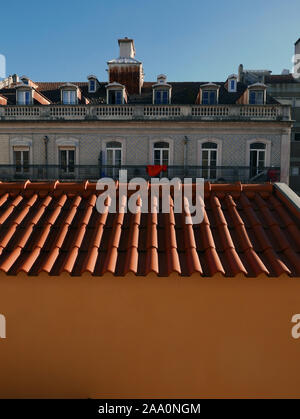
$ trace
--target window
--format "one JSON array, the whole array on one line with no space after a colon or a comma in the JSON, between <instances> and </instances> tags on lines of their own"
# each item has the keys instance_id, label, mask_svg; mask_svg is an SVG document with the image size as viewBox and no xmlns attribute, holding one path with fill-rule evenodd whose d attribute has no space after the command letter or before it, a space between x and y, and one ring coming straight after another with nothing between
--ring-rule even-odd
<instances>
[{"instance_id":1,"label":"window","mask_svg":"<svg viewBox=\"0 0 300 419\"><path fill-rule=\"evenodd\" d=\"M235 90L236 81L233 79L231 80L230 81L230 90L233 91Z\"/></svg>"},{"instance_id":2,"label":"window","mask_svg":"<svg viewBox=\"0 0 300 419\"><path fill-rule=\"evenodd\" d=\"M266 144L257 142L256 143L252 143L250 146L250 178L252 178L259 174L265 168L266 154Z\"/></svg>"},{"instance_id":3,"label":"window","mask_svg":"<svg viewBox=\"0 0 300 419\"><path fill-rule=\"evenodd\" d=\"M108 98L109 100L109 104L122 104L123 102L123 97L122 90L109 90Z\"/></svg>"},{"instance_id":4,"label":"window","mask_svg":"<svg viewBox=\"0 0 300 419\"><path fill-rule=\"evenodd\" d=\"M300 133L295 133L294 137L294 141L300 141Z\"/></svg>"},{"instance_id":5,"label":"window","mask_svg":"<svg viewBox=\"0 0 300 419\"><path fill-rule=\"evenodd\" d=\"M14 159L15 169L16 173L28 173L29 171L29 149L27 148L23 148L15 147L14 150Z\"/></svg>"},{"instance_id":6,"label":"window","mask_svg":"<svg viewBox=\"0 0 300 419\"><path fill-rule=\"evenodd\" d=\"M92 80L89 80L89 92L95 92L96 90L96 81L94 79L90 79Z\"/></svg>"},{"instance_id":7,"label":"window","mask_svg":"<svg viewBox=\"0 0 300 419\"><path fill-rule=\"evenodd\" d=\"M75 148L61 148L59 151L60 171L61 169L62 174L73 174L75 169Z\"/></svg>"},{"instance_id":8,"label":"window","mask_svg":"<svg viewBox=\"0 0 300 419\"><path fill-rule=\"evenodd\" d=\"M31 104L31 91L29 90L18 90L17 93L17 101L18 105L27 105Z\"/></svg>"},{"instance_id":9,"label":"window","mask_svg":"<svg viewBox=\"0 0 300 419\"><path fill-rule=\"evenodd\" d=\"M203 90L202 95L202 104L209 105L213 105L217 103L217 91L215 90Z\"/></svg>"},{"instance_id":10,"label":"window","mask_svg":"<svg viewBox=\"0 0 300 419\"><path fill-rule=\"evenodd\" d=\"M169 143L165 142L157 142L155 143L154 144L154 154L153 159L154 165L168 165L169 163L169 152L170 150Z\"/></svg>"},{"instance_id":11,"label":"window","mask_svg":"<svg viewBox=\"0 0 300 419\"><path fill-rule=\"evenodd\" d=\"M155 90L155 104L168 104L169 102L169 94L167 90Z\"/></svg>"},{"instance_id":12,"label":"window","mask_svg":"<svg viewBox=\"0 0 300 419\"><path fill-rule=\"evenodd\" d=\"M122 159L122 144L119 142L115 141L111 141L106 144L106 165L112 167L108 167L106 173L107 171L107 176L115 177L118 176L119 168L121 167Z\"/></svg>"},{"instance_id":13,"label":"window","mask_svg":"<svg viewBox=\"0 0 300 419\"><path fill-rule=\"evenodd\" d=\"M250 90L249 93L249 104L253 105L258 104L264 104L264 91L258 91Z\"/></svg>"},{"instance_id":14,"label":"window","mask_svg":"<svg viewBox=\"0 0 300 419\"><path fill-rule=\"evenodd\" d=\"M75 104L76 102L76 91L74 90L63 90L63 104Z\"/></svg>"},{"instance_id":15,"label":"window","mask_svg":"<svg viewBox=\"0 0 300 419\"><path fill-rule=\"evenodd\" d=\"M218 146L216 143L210 142L206 142L202 144L201 156L202 166L202 177L206 179L216 179L217 175L217 169L216 171L217 163L217 150Z\"/></svg>"}]
</instances>

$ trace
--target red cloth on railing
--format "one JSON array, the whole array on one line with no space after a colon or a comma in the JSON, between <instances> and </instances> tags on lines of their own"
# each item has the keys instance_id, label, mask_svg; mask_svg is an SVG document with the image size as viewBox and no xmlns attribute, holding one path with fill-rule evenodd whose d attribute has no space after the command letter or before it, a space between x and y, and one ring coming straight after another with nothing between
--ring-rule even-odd
<instances>
[{"instance_id":1,"label":"red cloth on railing","mask_svg":"<svg viewBox=\"0 0 300 419\"><path fill-rule=\"evenodd\" d=\"M165 165L147 165L147 172L149 175L150 176L156 176L162 172L167 170L167 166Z\"/></svg>"},{"instance_id":2,"label":"red cloth on railing","mask_svg":"<svg viewBox=\"0 0 300 419\"><path fill-rule=\"evenodd\" d=\"M280 174L279 170L273 169L269 169L267 175L269 181L274 182L279 181L280 178Z\"/></svg>"}]
</instances>

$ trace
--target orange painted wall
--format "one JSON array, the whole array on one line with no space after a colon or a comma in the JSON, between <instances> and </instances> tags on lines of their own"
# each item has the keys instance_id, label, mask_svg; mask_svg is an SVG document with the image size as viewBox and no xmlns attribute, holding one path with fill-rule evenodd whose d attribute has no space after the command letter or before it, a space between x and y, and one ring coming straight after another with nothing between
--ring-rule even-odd
<instances>
[{"instance_id":1,"label":"orange painted wall","mask_svg":"<svg viewBox=\"0 0 300 419\"><path fill-rule=\"evenodd\" d=\"M0 339L0 397L130 397L135 398L150 397L194 398L203 397L300 397L300 341L291 337L291 315L300 312L300 281L296 279L220 279L135 277L123 278L92 278L87 275L80 278L64 276L57 278L44 275L28 278L21 274L16 277L0 276L0 312L7 317L7 339Z\"/></svg>"}]
</instances>

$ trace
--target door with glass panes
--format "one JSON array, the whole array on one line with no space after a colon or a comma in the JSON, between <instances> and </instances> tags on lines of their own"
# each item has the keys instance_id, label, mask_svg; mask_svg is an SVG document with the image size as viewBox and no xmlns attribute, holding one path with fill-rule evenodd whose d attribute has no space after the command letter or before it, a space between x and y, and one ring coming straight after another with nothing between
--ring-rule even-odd
<instances>
[{"instance_id":1,"label":"door with glass panes","mask_svg":"<svg viewBox=\"0 0 300 419\"><path fill-rule=\"evenodd\" d=\"M15 170L16 174L28 173L29 171L29 150L24 148L19 147L21 148L14 148L14 158Z\"/></svg>"},{"instance_id":2,"label":"door with glass panes","mask_svg":"<svg viewBox=\"0 0 300 419\"><path fill-rule=\"evenodd\" d=\"M106 145L106 164L107 168L106 170L107 176L113 177L117 177L122 163L122 144L119 142L108 142Z\"/></svg>"},{"instance_id":3,"label":"door with glass panes","mask_svg":"<svg viewBox=\"0 0 300 419\"><path fill-rule=\"evenodd\" d=\"M252 143L250 146L250 178L254 177L263 171L265 167L266 149L266 145L262 143Z\"/></svg>"},{"instance_id":4,"label":"door with glass panes","mask_svg":"<svg viewBox=\"0 0 300 419\"><path fill-rule=\"evenodd\" d=\"M61 175L73 175L75 171L75 149L73 148L63 148L59 150L60 164L60 169Z\"/></svg>"},{"instance_id":5,"label":"door with glass panes","mask_svg":"<svg viewBox=\"0 0 300 419\"><path fill-rule=\"evenodd\" d=\"M170 153L169 144L165 142L158 142L154 144L153 155L153 161L154 165L164 165L168 166L169 164ZM161 172L160 176L167 175L168 172Z\"/></svg>"},{"instance_id":6,"label":"door with glass panes","mask_svg":"<svg viewBox=\"0 0 300 419\"><path fill-rule=\"evenodd\" d=\"M201 156L202 160L201 162L202 166L202 177L206 179L212 179L210 180L216 179L217 175L217 144L212 142L206 142L202 144Z\"/></svg>"}]
</instances>

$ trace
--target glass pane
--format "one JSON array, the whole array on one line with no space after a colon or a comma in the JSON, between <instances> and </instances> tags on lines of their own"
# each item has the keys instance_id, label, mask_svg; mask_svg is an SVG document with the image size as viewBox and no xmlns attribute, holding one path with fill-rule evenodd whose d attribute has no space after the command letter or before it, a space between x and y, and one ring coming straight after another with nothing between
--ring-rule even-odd
<instances>
[{"instance_id":1,"label":"glass pane","mask_svg":"<svg viewBox=\"0 0 300 419\"><path fill-rule=\"evenodd\" d=\"M208 98L209 100L208 93L210 92L206 91L203 91L202 96L202 104L207 104L209 103Z\"/></svg>"},{"instance_id":2,"label":"glass pane","mask_svg":"<svg viewBox=\"0 0 300 419\"><path fill-rule=\"evenodd\" d=\"M258 164L260 168L263 168L265 164L265 151L259 151L259 153L258 160L259 158Z\"/></svg>"},{"instance_id":3,"label":"glass pane","mask_svg":"<svg viewBox=\"0 0 300 419\"><path fill-rule=\"evenodd\" d=\"M162 164L167 165L168 165L169 161L169 150L163 150L162 153Z\"/></svg>"},{"instance_id":4,"label":"glass pane","mask_svg":"<svg viewBox=\"0 0 300 419\"><path fill-rule=\"evenodd\" d=\"M75 104L75 99L76 95L75 97L76 92L75 91L71 91L69 92L70 94L70 104Z\"/></svg>"},{"instance_id":5,"label":"glass pane","mask_svg":"<svg viewBox=\"0 0 300 419\"><path fill-rule=\"evenodd\" d=\"M116 91L116 104L122 104L122 92L120 91Z\"/></svg>"},{"instance_id":6,"label":"glass pane","mask_svg":"<svg viewBox=\"0 0 300 419\"><path fill-rule=\"evenodd\" d=\"M207 150L203 150L202 153L202 164L203 166L207 166L208 164L208 152Z\"/></svg>"},{"instance_id":7,"label":"glass pane","mask_svg":"<svg viewBox=\"0 0 300 419\"><path fill-rule=\"evenodd\" d=\"M95 89L95 81L94 80L90 80L90 91L94 91Z\"/></svg>"},{"instance_id":8,"label":"glass pane","mask_svg":"<svg viewBox=\"0 0 300 419\"><path fill-rule=\"evenodd\" d=\"M154 143L154 148L169 148L169 143L163 142L158 142Z\"/></svg>"},{"instance_id":9,"label":"glass pane","mask_svg":"<svg viewBox=\"0 0 300 419\"><path fill-rule=\"evenodd\" d=\"M28 172L29 170L29 151L24 151L22 152L23 154L23 170L24 172Z\"/></svg>"},{"instance_id":10,"label":"glass pane","mask_svg":"<svg viewBox=\"0 0 300 419\"><path fill-rule=\"evenodd\" d=\"M210 94L210 98L209 103L211 104L215 104L216 102L216 93L215 91L211 91Z\"/></svg>"},{"instance_id":11,"label":"glass pane","mask_svg":"<svg viewBox=\"0 0 300 419\"><path fill-rule=\"evenodd\" d=\"M121 164L121 150L115 150L115 165L120 166Z\"/></svg>"},{"instance_id":12,"label":"glass pane","mask_svg":"<svg viewBox=\"0 0 300 419\"><path fill-rule=\"evenodd\" d=\"M113 150L107 150L107 165L113 165Z\"/></svg>"},{"instance_id":13,"label":"glass pane","mask_svg":"<svg viewBox=\"0 0 300 419\"><path fill-rule=\"evenodd\" d=\"M67 161L67 157L66 150L60 150L60 161L61 169L64 171L66 171Z\"/></svg>"},{"instance_id":14,"label":"glass pane","mask_svg":"<svg viewBox=\"0 0 300 419\"><path fill-rule=\"evenodd\" d=\"M156 165L160 165L161 163L161 154L160 150L154 150L154 164Z\"/></svg>"},{"instance_id":15,"label":"glass pane","mask_svg":"<svg viewBox=\"0 0 300 419\"><path fill-rule=\"evenodd\" d=\"M68 104L69 102L69 95L68 93L70 92L66 91L63 91L63 102L64 104Z\"/></svg>"},{"instance_id":16,"label":"glass pane","mask_svg":"<svg viewBox=\"0 0 300 419\"><path fill-rule=\"evenodd\" d=\"M210 142L206 142L202 144L202 149L215 149L217 148L217 144L215 143Z\"/></svg>"},{"instance_id":17,"label":"glass pane","mask_svg":"<svg viewBox=\"0 0 300 419\"><path fill-rule=\"evenodd\" d=\"M260 143L256 142L258 143L253 143L250 145L250 149L265 149L266 147L267 146L263 143Z\"/></svg>"},{"instance_id":18,"label":"glass pane","mask_svg":"<svg viewBox=\"0 0 300 419\"><path fill-rule=\"evenodd\" d=\"M163 104L167 104L168 102L168 91L163 91Z\"/></svg>"},{"instance_id":19,"label":"glass pane","mask_svg":"<svg viewBox=\"0 0 300 419\"><path fill-rule=\"evenodd\" d=\"M68 150L68 171L70 172L74 172L75 156L75 150Z\"/></svg>"},{"instance_id":20,"label":"glass pane","mask_svg":"<svg viewBox=\"0 0 300 419\"><path fill-rule=\"evenodd\" d=\"M263 104L263 93L262 91L258 91L257 93L256 91L256 103L259 104Z\"/></svg>"},{"instance_id":21,"label":"glass pane","mask_svg":"<svg viewBox=\"0 0 300 419\"><path fill-rule=\"evenodd\" d=\"M210 153L211 153L210 156L210 166L214 166L214 167L216 166L217 152L215 150L211 150Z\"/></svg>"},{"instance_id":22,"label":"glass pane","mask_svg":"<svg viewBox=\"0 0 300 419\"><path fill-rule=\"evenodd\" d=\"M257 173L257 152L256 150L252 150L250 153L250 177L252 177L256 175Z\"/></svg>"},{"instance_id":23,"label":"glass pane","mask_svg":"<svg viewBox=\"0 0 300 419\"><path fill-rule=\"evenodd\" d=\"M249 104L254 104L256 103L255 98L255 92L251 91L250 90L249 97Z\"/></svg>"},{"instance_id":24,"label":"glass pane","mask_svg":"<svg viewBox=\"0 0 300 419\"><path fill-rule=\"evenodd\" d=\"M160 91L156 91L155 94L155 103L157 104L161 104L161 93Z\"/></svg>"},{"instance_id":25,"label":"glass pane","mask_svg":"<svg viewBox=\"0 0 300 419\"><path fill-rule=\"evenodd\" d=\"M21 152L19 151L15 151L14 154L15 158L16 172L21 172Z\"/></svg>"},{"instance_id":26,"label":"glass pane","mask_svg":"<svg viewBox=\"0 0 300 419\"><path fill-rule=\"evenodd\" d=\"M25 93L25 104L28 105L30 104L30 93L31 92L27 91Z\"/></svg>"},{"instance_id":27,"label":"glass pane","mask_svg":"<svg viewBox=\"0 0 300 419\"><path fill-rule=\"evenodd\" d=\"M18 100L18 104L23 104L25 103L25 99L24 92L20 91L19 90L17 94Z\"/></svg>"}]
</instances>

